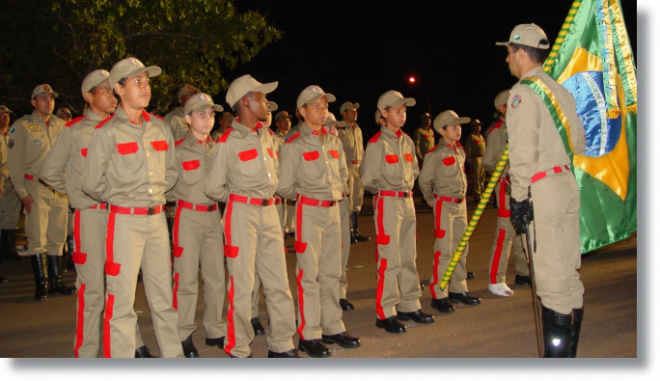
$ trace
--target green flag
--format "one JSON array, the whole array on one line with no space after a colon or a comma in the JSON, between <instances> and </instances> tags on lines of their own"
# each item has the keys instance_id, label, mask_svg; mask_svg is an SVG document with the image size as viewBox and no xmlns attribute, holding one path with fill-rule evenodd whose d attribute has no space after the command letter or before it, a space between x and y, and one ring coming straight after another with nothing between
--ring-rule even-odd
<instances>
[{"instance_id":1,"label":"green flag","mask_svg":"<svg viewBox=\"0 0 660 381\"><path fill-rule=\"evenodd\" d=\"M581 248L584 253L629 237L637 228L637 91L636 68L619 0L587 0L574 2L543 68L551 76L571 92L576 100L577 112L585 128L587 147L584 153L573 157L574 171L581 196L580 219Z\"/></svg>"}]
</instances>

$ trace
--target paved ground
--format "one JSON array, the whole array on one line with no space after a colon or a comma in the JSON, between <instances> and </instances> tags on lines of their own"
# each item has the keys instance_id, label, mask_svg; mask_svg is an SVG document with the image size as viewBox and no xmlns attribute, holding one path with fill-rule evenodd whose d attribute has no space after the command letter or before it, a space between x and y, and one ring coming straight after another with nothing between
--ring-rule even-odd
<instances>
[{"instance_id":1,"label":"paved ground","mask_svg":"<svg viewBox=\"0 0 660 381\"><path fill-rule=\"evenodd\" d=\"M435 315L436 323L429 325L408 324L408 332L402 335L389 334L375 327L374 299L375 287L374 241L352 245L348 268L349 298L357 309L343 314L348 332L361 338L361 348L348 350L337 346L332 347L333 359L398 359L383 361L375 360L343 363L351 369L368 371L371 367L392 367L393 372L412 365L435 374L435 367L449 371L493 366L503 371L499 364L510 364L504 359L537 358L537 350L530 287L513 287L515 295L508 298L495 297L487 289L488 256L494 237L496 215L494 208L487 208L470 243L468 270L476 273L476 279L468 281L471 294L481 297L482 304L475 307L458 307L454 314L442 315L430 308L431 297L426 286L421 299L424 310ZM637 237L628 239L584 256L581 274L585 287L585 314L578 354L580 358L633 360L612 360L592 362L589 366L595 371L623 366L627 370L649 367L648 359L637 360L639 343L642 353L650 346L650 338L637 337L639 320L643 330L650 323L638 318ZM43 302L33 301L34 286L29 261L0 264L0 273L10 278L10 282L0 286L0 357L18 358L6 361L8 371L20 373L33 371L35 365L47 365L46 369L57 369L63 364L80 366L78 362L20 360L24 358L72 358L75 315L75 298L71 296L54 296ZM418 270L425 285L430 277L433 240L433 221L430 209L423 207L418 201ZM145 343L158 355L158 347L153 334L150 315L141 283L138 288L136 306ZM202 358L228 358L222 350L204 345L205 332L201 326L192 337ZM364 235L374 236L373 221L367 204L360 220L360 229ZM251 345L255 358L266 358L265 336L258 336ZM293 242L290 238L287 242L290 252L287 257L292 290L294 286L295 255L291 254ZM212 370L218 363L198 359L194 369ZM315 370L317 366L333 366L316 360L306 363L303 369ZM82 369L92 371L108 362L99 361L87 363ZM163 369L174 372L188 368L186 363L176 362L184 368L174 367L168 362ZM265 306L262 299L261 322L267 323ZM539 362L525 362L517 371L526 369ZM226 360L221 363L230 371L236 364ZM72 283L76 273L70 271L64 277ZM511 263L509 270L509 285L513 283L513 267ZM200 297L197 316L200 321L203 302ZM421 360L402 361L402 357ZM470 216L474 206L468 206ZM432 362L420 359L440 359ZM494 372L490 378L499 378ZM640 306L644 312L648 307Z\"/></svg>"}]
</instances>

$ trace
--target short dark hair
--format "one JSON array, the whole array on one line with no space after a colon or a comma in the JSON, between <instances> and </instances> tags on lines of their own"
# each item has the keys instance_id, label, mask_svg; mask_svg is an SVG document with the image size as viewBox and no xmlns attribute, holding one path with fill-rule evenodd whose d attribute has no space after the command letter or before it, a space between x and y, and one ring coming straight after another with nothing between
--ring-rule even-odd
<instances>
[{"instance_id":1,"label":"short dark hair","mask_svg":"<svg viewBox=\"0 0 660 381\"><path fill-rule=\"evenodd\" d=\"M549 54L550 50L548 49L535 48L530 46L513 43L508 44L511 46L514 53L518 51L519 49L523 49L529 56L532 61L538 63L543 63L547 58Z\"/></svg>"}]
</instances>

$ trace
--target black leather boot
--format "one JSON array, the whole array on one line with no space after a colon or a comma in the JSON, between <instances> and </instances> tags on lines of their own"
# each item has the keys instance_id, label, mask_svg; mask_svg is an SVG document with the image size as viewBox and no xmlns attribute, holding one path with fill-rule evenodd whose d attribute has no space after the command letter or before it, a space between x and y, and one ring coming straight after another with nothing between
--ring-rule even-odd
<instances>
[{"instance_id":1,"label":"black leather boot","mask_svg":"<svg viewBox=\"0 0 660 381\"><path fill-rule=\"evenodd\" d=\"M562 314L546 307L542 307L543 332L544 340L544 357L549 358L565 358L569 357L571 342L571 330L573 323L573 311L569 314Z\"/></svg>"},{"instance_id":2,"label":"black leather boot","mask_svg":"<svg viewBox=\"0 0 660 381\"><path fill-rule=\"evenodd\" d=\"M0 249L2 252L1 256L4 261L21 261L22 257L18 255L16 248L16 229L8 229L0 231Z\"/></svg>"},{"instance_id":3,"label":"black leather boot","mask_svg":"<svg viewBox=\"0 0 660 381\"><path fill-rule=\"evenodd\" d=\"M74 250L74 240L73 235L68 235L66 241L66 250L64 251L62 272L68 272L68 270L74 270L75 266L72 258Z\"/></svg>"},{"instance_id":4,"label":"black leather boot","mask_svg":"<svg viewBox=\"0 0 660 381\"><path fill-rule=\"evenodd\" d=\"M370 240L370 237L363 236L359 233L358 228L358 212L352 212L351 214L352 232L352 236L356 242L365 242Z\"/></svg>"},{"instance_id":5,"label":"black leather boot","mask_svg":"<svg viewBox=\"0 0 660 381\"><path fill-rule=\"evenodd\" d=\"M47 273L45 259L45 254L38 254L30 256L32 265L35 282L35 300L47 300Z\"/></svg>"},{"instance_id":6,"label":"black leather boot","mask_svg":"<svg viewBox=\"0 0 660 381\"><path fill-rule=\"evenodd\" d=\"M569 357L574 358L576 357L578 343L580 332L581 325L583 317L584 307L577 309L573 309L573 323L571 327L571 341L570 346Z\"/></svg>"},{"instance_id":7,"label":"black leather boot","mask_svg":"<svg viewBox=\"0 0 660 381\"><path fill-rule=\"evenodd\" d=\"M53 294L58 293L65 295L69 295L77 293L75 287L66 285L62 280L61 274L62 262L62 256L55 256L47 255L48 270L49 288L49 293Z\"/></svg>"}]
</instances>

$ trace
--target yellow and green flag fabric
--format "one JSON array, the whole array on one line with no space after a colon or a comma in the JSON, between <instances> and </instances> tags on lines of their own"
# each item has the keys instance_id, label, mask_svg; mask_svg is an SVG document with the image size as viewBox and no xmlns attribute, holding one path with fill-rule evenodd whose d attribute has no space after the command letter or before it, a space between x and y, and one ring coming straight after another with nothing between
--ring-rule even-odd
<instances>
[{"instance_id":1,"label":"yellow and green flag fabric","mask_svg":"<svg viewBox=\"0 0 660 381\"><path fill-rule=\"evenodd\" d=\"M574 2L548 58L544 64L544 70L573 94L577 107L577 112L585 128L587 145L585 152L573 156L573 167L581 196L580 219L581 252L585 253L628 237L637 230L637 85L635 63L619 0L585 0ZM571 156L570 144L565 145Z\"/></svg>"}]
</instances>

